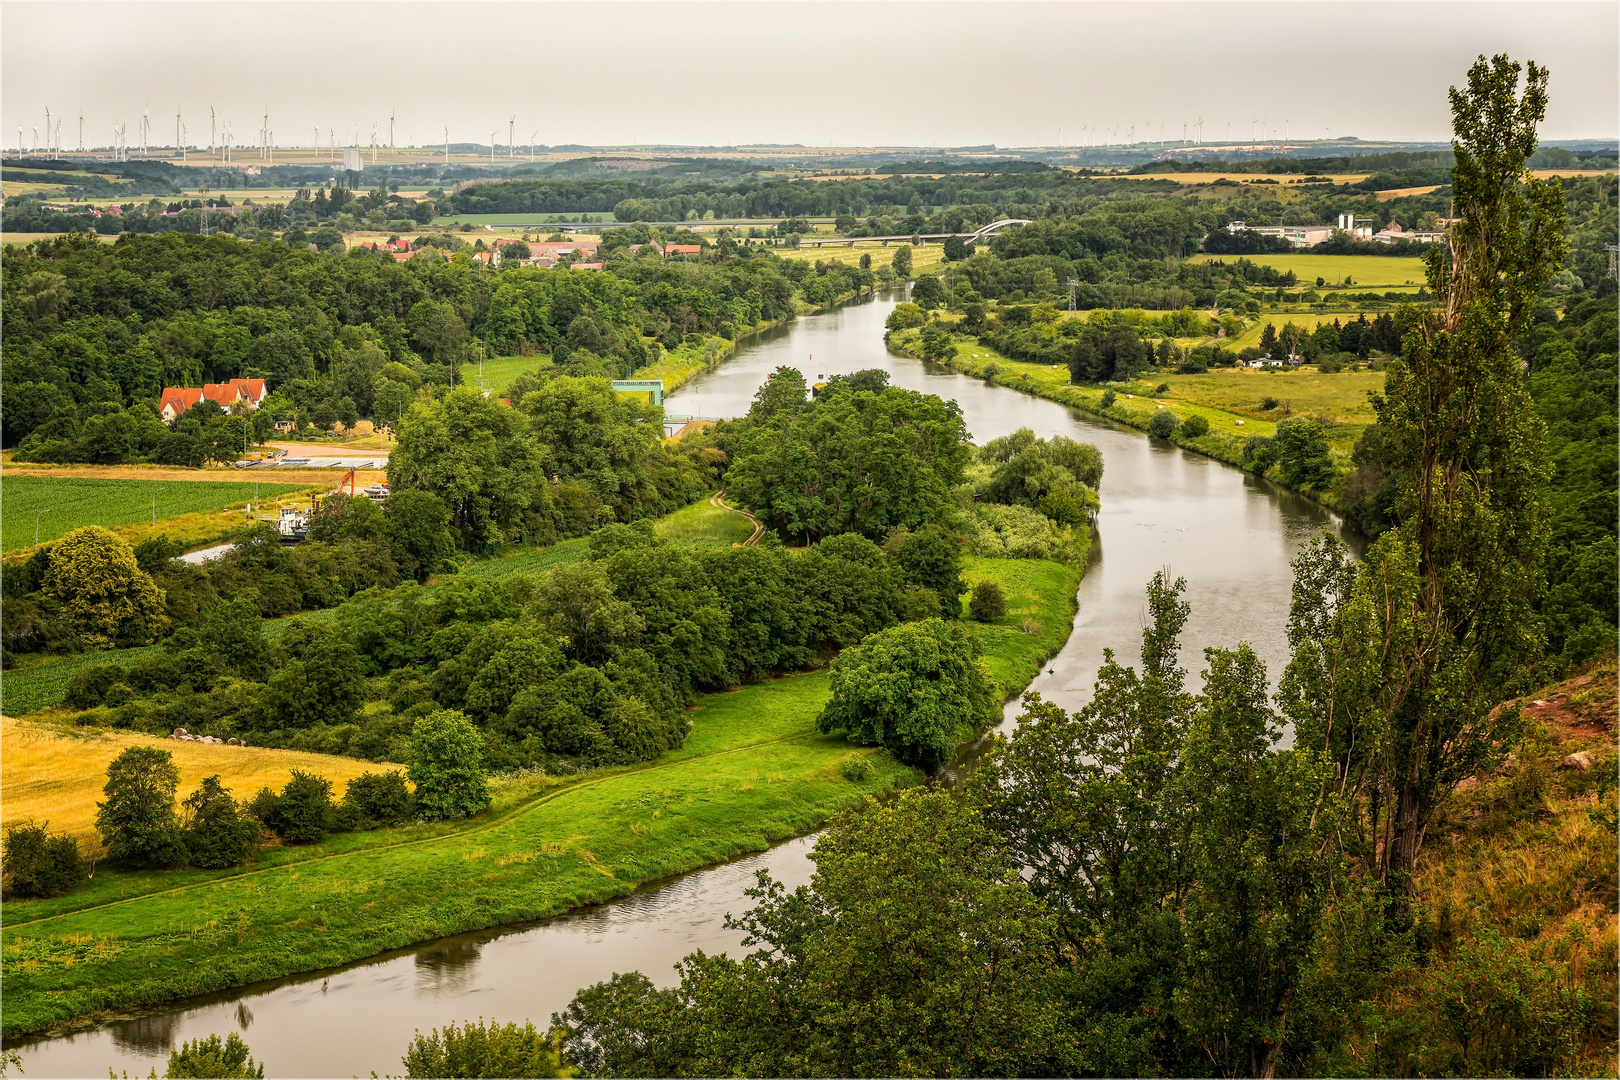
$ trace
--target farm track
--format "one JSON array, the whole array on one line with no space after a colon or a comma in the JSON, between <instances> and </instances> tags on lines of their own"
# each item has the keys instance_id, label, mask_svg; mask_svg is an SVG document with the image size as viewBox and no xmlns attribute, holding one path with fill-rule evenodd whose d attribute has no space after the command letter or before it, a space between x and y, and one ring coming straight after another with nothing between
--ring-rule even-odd
<instances>
[{"instance_id":1,"label":"farm track","mask_svg":"<svg viewBox=\"0 0 1620 1080\"><path fill-rule=\"evenodd\" d=\"M723 488L710 497L710 504L720 509L727 510L740 515L749 520L754 525L754 531L747 540L743 541L741 546L755 546L765 533L765 527L754 514L748 511L728 505L723 500L724 490Z\"/></svg>"},{"instance_id":2,"label":"farm track","mask_svg":"<svg viewBox=\"0 0 1620 1080\"><path fill-rule=\"evenodd\" d=\"M283 871L293 867L305 867L357 855L378 853L445 841L459 841L491 831L558 799L622 777L657 771L703 760L803 739L817 733L811 731L666 761L659 761L613 773L532 798L473 828L435 836L417 838L248 870L240 873L141 894L23 922L8 922L5 929L12 930L121 906L162 896L177 895L191 890Z\"/></svg>"}]
</instances>

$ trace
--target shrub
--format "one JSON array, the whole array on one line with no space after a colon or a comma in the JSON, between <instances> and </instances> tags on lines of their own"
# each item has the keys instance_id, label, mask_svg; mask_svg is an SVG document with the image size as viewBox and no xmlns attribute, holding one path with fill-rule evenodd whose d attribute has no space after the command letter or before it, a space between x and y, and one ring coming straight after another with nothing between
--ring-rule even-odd
<instances>
[{"instance_id":1,"label":"shrub","mask_svg":"<svg viewBox=\"0 0 1620 1080\"><path fill-rule=\"evenodd\" d=\"M870 759L864 756L852 756L839 763L838 770L843 779L852 782L859 782L870 778L873 772L873 767Z\"/></svg>"},{"instance_id":2,"label":"shrub","mask_svg":"<svg viewBox=\"0 0 1620 1080\"><path fill-rule=\"evenodd\" d=\"M514 1022L501 1026L492 1021L487 1026L481 1019L476 1023L470 1021L459 1028L453 1023L426 1036L416 1033L403 1058L406 1076L414 1078L463 1077L554 1077L559 1075L559 1061L553 1039L529 1022L520 1028Z\"/></svg>"},{"instance_id":3,"label":"shrub","mask_svg":"<svg viewBox=\"0 0 1620 1080\"><path fill-rule=\"evenodd\" d=\"M1160 383L1155 389L1154 394L1163 394L1168 392L1170 388L1169 384L1165 383Z\"/></svg>"},{"instance_id":4,"label":"shrub","mask_svg":"<svg viewBox=\"0 0 1620 1080\"><path fill-rule=\"evenodd\" d=\"M1181 425L1181 433L1185 438L1195 439L1207 434L1210 428L1208 420L1203 415L1194 415L1187 418Z\"/></svg>"},{"instance_id":5,"label":"shrub","mask_svg":"<svg viewBox=\"0 0 1620 1080\"><path fill-rule=\"evenodd\" d=\"M1000 586L996 582L985 580L976 584L972 590L969 606L969 615L975 622L991 622L1004 616L1006 612L1005 596Z\"/></svg>"},{"instance_id":6,"label":"shrub","mask_svg":"<svg viewBox=\"0 0 1620 1080\"><path fill-rule=\"evenodd\" d=\"M245 806L245 812L266 828L274 831L274 823L280 800L278 794L266 785L261 788Z\"/></svg>"},{"instance_id":7,"label":"shrub","mask_svg":"<svg viewBox=\"0 0 1620 1080\"><path fill-rule=\"evenodd\" d=\"M1342 369L1341 363L1336 356L1324 356L1319 361L1317 366L1320 373L1327 374L1339 373Z\"/></svg>"},{"instance_id":8,"label":"shrub","mask_svg":"<svg viewBox=\"0 0 1620 1080\"><path fill-rule=\"evenodd\" d=\"M126 749L108 766L108 780L103 790L107 801L98 803L96 827L112 858L140 865L180 866L186 863L186 852L175 808L175 797L180 775L169 751L139 746Z\"/></svg>"},{"instance_id":9,"label":"shrub","mask_svg":"<svg viewBox=\"0 0 1620 1080\"><path fill-rule=\"evenodd\" d=\"M1159 410L1153 415L1148 424L1147 430L1150 435L1162 438L1168 438L1174 435L1181 423L1176 415L1168 410Z\"/></svg>"},{"instance_id":10,"label":"shrub","mask_svg":"<svg viewBox=\"0 0 1620 1080\"><path fill-rule=\"evenodd\" d=\"M483 744L481 735L462 712L451 710L439 710L417 721L412 728L412 759L408 775L415 788L415 804L418 813L427 820L444 820L470 816L487 807L490 801L486 776L482 762Z\"/></svg>"},{"instance_id":11,"label":"shrub","mask_svg":"<svg viewBox=\"0 0 1620 1080\"><path fill-rule=\"evenodd\" d=\"M293 769L291 778L280 793L271 827L288 843L308 843L323 840L330 834L334 809L331 798L331 781Z\"/></svg>"},{"instance_id":12,"label":"shrub","mask_svg":"<svg viewBox=\"0 0 1620 1080\"><path fill-rule=\"evenodd\" d=\"M220 868L244 864L250 860L260 833L259 823L243 811L236 801L222 785L219 776L205 778L197 789L183 801L184 820L183 837L192 865L207 869Z\"/></svg>"},{"instance_id":13,"label":"shrub","mask_svg":"<svg viewBox=\"0 0 1620 1080\"><path fill-rule=\"evenodd\" d=\"M86 878L86 867L77 840L65 834L49 835L46 830L48 823L37 825L31 821L6 827L3 849L0 853L0 894L7 898L34 898L55 896L67 892L81 884Z\"/></svg>"},{"instance_id":14,"label":"shrub","mask_svg":"<svg viewBox=\"0 0 1620 1080\"><path fill-rule=\"evenodd\" d=\"M1105 409L1110 408L1114 405L1117 399L1117 395L1115 391L1111 389L1107 389L1102 393L1100 401L1101 407Z\"/></svg>"},{"instance_id":15,"label":"shrub","mask_svg":"<svg viewBox=\"0 0 1620 1080\"><path fill-rule=\"evenodd\" d=\"M1071 556L1072 530L1060 527L1039 510L1023 506L1003 506L991 503L983 503L972 506L972 516L967 522L972 554L983 557L998 558L1067 560Z\"/></svg>"},{"instance_id":16,"label":"shrub","mask_svg":"<svg viewBox=\"0 0 1620 1080\"><path fill-rule=\"evenodd\" d=\"M68 680L64 696L64 703L76 709L89 709L103 704L108 690L114 685L125 680L128 672L118 664L105 663L89 665L76 671Z\"/></svg>"},{"instance_id":17,"label":"shrub","mask_svg":"<svg viewBox=\"0 0 1620 1080\"><path fill-rule=\"evenodd\" d=\"M1280 403L1276 398L1270 396L1266 396L1261 399L1259 407L1263 411L1271 411L1279 407Z\"/></svg>"},{"instance_id":18,"label":"shrub","mask_svg":"<svg viewBox=\"0 0 1620 1080\"><path fill-rule=\"evenodd\" d=\"M172 1051L164 1077L176 1080L201 1080L205 1078L218 1078L222 1080L244 1080L264 1077L264 1064L255 1064L248 1047L237 1033L231 1032L222 1043L217 1033L185 1043L178 1049Z\"/></svg>"},{"instance_id":19,"label":"shrub","mask_svg":"<svg viewBox=\"0 0 1620 1080\"><path fill-rule=\"evenodd\" d=\"M343 813L357 823L354 827L367 828L399 824L410 817L412 806L410 793L403 774L396 769L379 774L367 772L349 781L343 800Z\"/></svg>"}]
</instances>

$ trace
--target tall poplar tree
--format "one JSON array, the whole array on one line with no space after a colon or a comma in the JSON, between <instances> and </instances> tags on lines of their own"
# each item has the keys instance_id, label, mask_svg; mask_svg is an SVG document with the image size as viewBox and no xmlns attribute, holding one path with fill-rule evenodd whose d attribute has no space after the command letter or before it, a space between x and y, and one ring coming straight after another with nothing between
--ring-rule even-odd
<instances>
[{"instance_id":1,"label":"tall poplar tree","mask_svg":"<svg viewBox=\"0 0 1620 1080\"><path fill-rule=\"evenodd\" d=\"M1452 88L1455 217L1448 242L1426 255L1432 309L1405 309L1402 358L1391 363L1378 413L1396 462L1398 527L1381 537L1358 569L1332 540L1308 550L1298 562L1290 637L1296 652L1281 691L1301 744L1324 748L1335 759L1337 789L1359 806L1355 832L1344 840L1386 884L1408 891L1426 830L1458 781L1506 755L1517 738L1517 713L1495 707L1533 677L1544 644L1534 606L1541 575L1545 428L1534 410L1512 342L1528 329L1532 303L1564 259L1563 198L1558 181L1538 182L1526 169L1547 104L1547 70L1530 63L1520 92L1521 65L1501 55L1472 65L1465 88Z\"/></svg>"}]
</instances>

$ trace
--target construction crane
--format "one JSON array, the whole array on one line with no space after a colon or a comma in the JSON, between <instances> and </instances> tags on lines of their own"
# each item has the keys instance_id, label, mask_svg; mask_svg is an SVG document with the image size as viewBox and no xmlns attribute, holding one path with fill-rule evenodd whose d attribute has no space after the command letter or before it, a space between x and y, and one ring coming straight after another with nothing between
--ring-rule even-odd
<instances>
[{"instance_id":1,"label":"construction crane","mask_svg":"<svg viewBox=\"0 0 1620 1080\"><path fill-rule=\"evenodd\" d=\"M355 468L350 468L345 475L339 482L334 494L343 493L345 484L348 485L348 494L352 496L356 494L355 485Z\"/></svg>"}]
</instances>

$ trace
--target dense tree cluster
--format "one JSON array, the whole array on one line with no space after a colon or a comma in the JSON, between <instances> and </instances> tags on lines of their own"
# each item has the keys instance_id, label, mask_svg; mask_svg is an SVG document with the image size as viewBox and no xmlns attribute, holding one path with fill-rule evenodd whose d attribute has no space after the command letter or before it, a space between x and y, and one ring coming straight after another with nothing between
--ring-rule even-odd
<instances>
[{"instance_id":1,"label":"dense tree cluster","mask_svg":"<svg viewBox=\"0 0 1620 1080\"><path fill-rule=\"evenodd\" d=\"M850 381L832 381L813 403L806 401L802 376L792 368L779 368L761 389L755 411L721 435L733 458L727 479L730 491L785 537L813 539L851 531L878 540L894 529L914 528L934 520L953 502L951 489L961 482L970 454L960 410L954 402L872 382L870 386Z\"/></svg>"},{"instance_id":2,"label":"dense tree cluster","mask_svg":"<svg viewBox=\"0 0 1620 1080\"><path fill-rule=\"evenodd\" d=\"M486 266L461 253L447 260L430 248L405 263L363 248L315 252L262 231L252 244L226 236L189 236L171 231L159 236L129 236L110 246L74 236L5 251L3 306L7 333L0 347L0 367L8 388L1 416L4 444L42 461L203 463L239 451L245 434L261 441L282 418L322 428L363 418L394 425L415 402L436 399L465 382L462 369L476 338L500 354L536 354L535 369L518 391L554 375L622 377L674 350L791 314L795 294L822 302L873 283L868 272L835 266L819 268L753 251L702 263L630 258L624 245L606 273ZM202 405L166 432L155 413L164 386L195 386L239 377L264 377L272 393L245 423Z\"/></svg>"}]
</instances>

